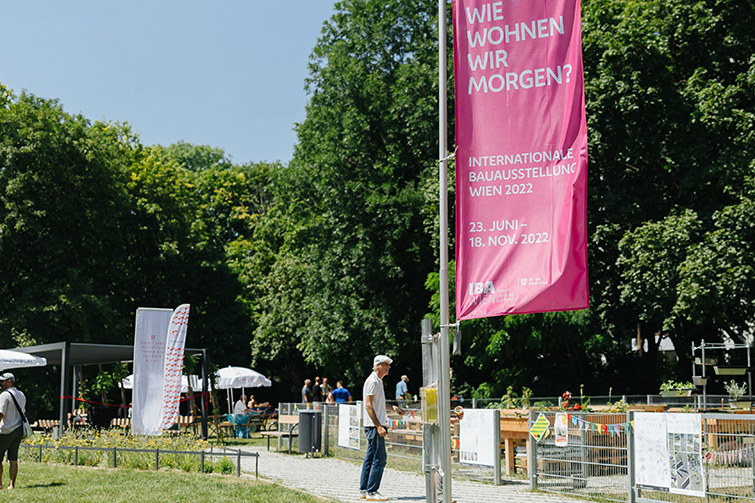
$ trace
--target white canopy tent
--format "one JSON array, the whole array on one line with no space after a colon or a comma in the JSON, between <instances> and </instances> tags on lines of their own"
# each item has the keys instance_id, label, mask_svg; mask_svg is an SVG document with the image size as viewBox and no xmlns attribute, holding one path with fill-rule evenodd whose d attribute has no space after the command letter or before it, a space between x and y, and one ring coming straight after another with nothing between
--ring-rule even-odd
<instances>
[{"instance_id":1,"label":"white canopy tent","mask_svg":"<svg viewBox=\"0 0 755 503\"><path fill-rule=\"evenodd\" d=\"M5 370L17 368L35 367L47 365L47 361L44 357L39 357L18 351L10 350L0 350L0 370Z\"/></svg>"},{"instance_id":2,"label":"white canopy tent","mask_svg":"<svg viewBox=\"0 0 755 503\"><path fill-rule=\"evenodd\" d=\"M193 391L198 391L202 387L202 383L200 378L196 375L187 376L182 374L181 379L181 393L188 393L189 387L189 383L191 383L191 387ZM133 389L133 378L134 378L133 374L128 376L121 381L123 388L129 390Z\"/></svg>"}]
</instances>

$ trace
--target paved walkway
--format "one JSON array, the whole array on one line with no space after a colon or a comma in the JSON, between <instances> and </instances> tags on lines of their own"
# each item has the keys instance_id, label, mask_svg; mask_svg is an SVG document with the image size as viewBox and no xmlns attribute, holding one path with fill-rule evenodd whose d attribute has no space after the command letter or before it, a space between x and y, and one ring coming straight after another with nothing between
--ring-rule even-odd
<instances>
[{"instance_id":1,"label":"paved walkway","mask_svg":"<svg viewBox=\"0 0 755 503\"><path fill-rule=\"evenodd\" d=\"M276 482L287 487L302 490L320 497L346 503L364 503L359 498L358 488L361 468L359 464L331 457L306 458L304 454L289 454L254 448L242 448L242 450L259 453L259 478ZM507 481L504 485L496 486L489 484L459 480L454 480L452 488L454 499L459 503L560 503L565 499L558 495L529 491L529 483L525 481ZM390 457L381 484L380 492L392 501L424 503L426 501L424 476L390 468ZM255 457L242 457L242 472L254 474L255 468ZM333 483L340 480L341 484Z\"/></svg>"}]
</instances>

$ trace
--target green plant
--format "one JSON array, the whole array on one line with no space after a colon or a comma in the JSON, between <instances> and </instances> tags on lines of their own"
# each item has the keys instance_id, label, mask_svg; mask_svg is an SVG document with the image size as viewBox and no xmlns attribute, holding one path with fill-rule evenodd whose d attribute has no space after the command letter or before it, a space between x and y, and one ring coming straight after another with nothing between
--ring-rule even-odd
<instances>
[{"instance_id":1,"label":"green plant","mask_svg":"<svg viewBox=\"0 0 755 503\"><path fill-rule=\"evenodd\" d=\"M621 399L614 403L608 402L607 404L608 410L612 413L626 413L629 405L625 400Z\"/></svg>"},{"instance_id":2,"label":"green plant","mask_svg":"<svg viewBox=\"0 0 755 503\"><path fill-rule=\"evenodd\" d=\"M507 409L512 408L516 408L518 402L518 398L517 394L513 390L513 386L508 386L507 389L506 394L502 396L501 401L502 407Z\"/></svg>"},{"instance_id":3,"label":"green plant","mask_svg":"<svg viewBox=\"0 0 755 503\"><path fill-rule=\"evenodd\" d=\"M743 397L747 392L747 383L738 384L735 380L732 380L723 384L727 392L733 400L737 400Z\"/></svg>"},{"instance_id":4,"label":"green plant","mask_svg":"<svg viewBox=\"0 0 755 503\"><path fill-rule=\"evenodd\" d=\"M501 397L501 401L497 403L493 402L488 404L487 408L492 409L503 409L524 408L528 408L530 404L530 400L533 393L531 389L526 387L522 387L522 395L521 399L513 390L513 386L508 386L506 394Z\"/></svg>"},{"instance_id":5,"label":"green plant","mask_svg":"<svg viewBox=\"0 0 755 503\"><path fill-rule=\"evenodd\" d=\"M524 409L529 408L530 404L530 400L533 394L533 390L527 387L523 387L522 392L522 396L520 400L520 407Z\"/></svg>"},{"instance_id":6,"label":"green plant","mask_svg":"<svg viewBox=\"0 0 755 503\"><path fill-rule=\"evenodd\" d=\"M536 402L533 404L533 408L538 410L541 409L548 409L554 407L553 403L547 400L543 400Z\"/></svg>"},{"instance_id":7,"label":"green plant","mask_svg":"<svg viewBox=\"0 0 755 503\"><path fill-rule=\"evenodd\" d=\"M668 380L660 386L660 391L676 391L680 390L693 389L694 385L689 381L685 382L679 382L672 380Z\"/></svg>"},{"instance_id":8,"label":"green plant","mask_svg":"<svg viewBox=\"0 0 755 503\"><path fill-rule=\"evenodd\" d=\"M222 457L216 464L221 474L225 475L229 475L233 473L235 467L232 461L225 457Z\"/></svg>"}]
</instances>

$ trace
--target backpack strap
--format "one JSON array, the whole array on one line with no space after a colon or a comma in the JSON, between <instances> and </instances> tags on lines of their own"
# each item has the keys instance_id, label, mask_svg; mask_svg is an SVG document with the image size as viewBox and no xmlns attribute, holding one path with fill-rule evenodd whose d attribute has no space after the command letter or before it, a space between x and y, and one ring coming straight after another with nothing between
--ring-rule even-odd
<instances>
[{"instance_id":1,"label":"backpack strap","mask_svg":"<svg viewBox=\"0 0 755 503\"><path fill-rule=\"evenodd\" d=\"M9 390L5 390L2 392L8 392L12 399L18 411L22 418L23 422L28 422L26 416L22 410L15 397Z\"/></svg>"}]
</instances>

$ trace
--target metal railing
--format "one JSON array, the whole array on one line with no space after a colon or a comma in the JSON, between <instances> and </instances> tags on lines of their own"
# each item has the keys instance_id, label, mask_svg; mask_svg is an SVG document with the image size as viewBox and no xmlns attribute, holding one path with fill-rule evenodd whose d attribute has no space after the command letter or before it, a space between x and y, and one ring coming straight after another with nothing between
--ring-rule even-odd
<instances>
[{"instance_id":1,"label":"metal railing","mask_svg":"<svg viewBox=\"0 0 755 503\"><path fill-rule=\"evenodd\" d=\"M73 463L74 467L79 465L79 451L94 451L112 454L112 468L117 468L118 453L141 453L154 454L155 458L154 467L156 471L159 470L160 462L160 455L172 454L176 455L199 456L200 460L200 473L205 473L205 457L224 457L228 458L229 453L225 447L222 452L218 451L186 451L151 449L139 449L129 448L107 447L73 446L37 445L21 444L20 447L31 450L38 450L37 462L43 462L43 450L62 450L73 451L74 455ZM258 478L259 472L259 453L244 452L239 449L230 452L236 459L236 476L240 478L241 470L241 457L255 457L255 477Z\"/></svg>"}]
</instances>

